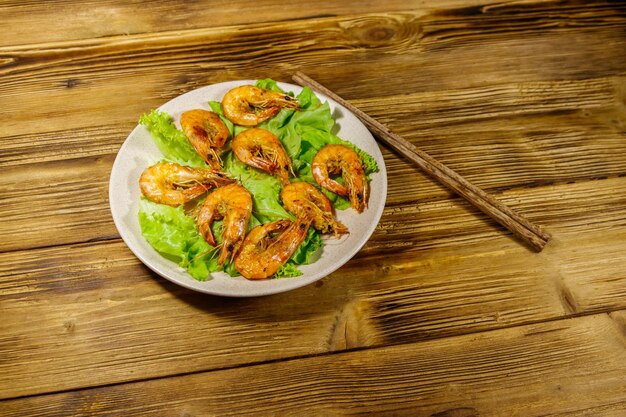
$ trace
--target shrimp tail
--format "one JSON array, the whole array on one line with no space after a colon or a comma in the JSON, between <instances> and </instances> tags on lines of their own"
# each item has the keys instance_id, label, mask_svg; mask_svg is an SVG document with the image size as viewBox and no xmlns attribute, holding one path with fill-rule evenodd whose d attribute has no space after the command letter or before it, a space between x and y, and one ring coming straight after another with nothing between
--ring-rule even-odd
<instances>
[{"instance_id":1,"label":"shrimp tail","mask_svg":"<svg viewBox=\"0 0 626 417\"><path fill-rule=\"evenodd\" d=\"M228 258L231 253L227 248L227 245L223 242L220 246L220 255L218 259L218 265L223 265Z\"/></svg>"},{"instance_id":2,"label":"shrimp tail","mask_svg":"<svg viewBox=\"0 0 626 417\"><path fill-rule=\"evenodd\" d=\"M223 162L219 154L216 150L215 148L209 148L206 154L205 162L212 168L215 169L221 169Z\"/></svg>"},{"instance_id":3,"label":"shrimp tail","mask_svg":"<svg viewBox=\"0 0 626 417\"><path fill-rule=\"evenodd\" d=\"M201 210L197 218L198 229L207 243L208 243L212 246L216 246L217 243L210 226L216 218L215 213L211 210Z\"/></svg>"},{"instance_id":4,"label":"shrimp tail","mask_svg":"<svg viewBox=\"0 0 626 417\"><path fill-rule=\"evenodd\" d=\"M250 165L260 169L267 172L272 172L276 169L276 165L277 164L272 161L259 157L255 156L246 161Z\"/></svg>"},{"instance_id":5,"label":"shrimp tail","mask_svg":"<svg viewBox=\"0 0 626 417\"><path fill-rule=\"evenodd\" d=\"M361 181L358 179L350 179L348 188L349 192L349 200L352 206L357 212L361 213L367 206L368 197L369 193L369 189L367 181Z\"/></svg>"}]
</instances>

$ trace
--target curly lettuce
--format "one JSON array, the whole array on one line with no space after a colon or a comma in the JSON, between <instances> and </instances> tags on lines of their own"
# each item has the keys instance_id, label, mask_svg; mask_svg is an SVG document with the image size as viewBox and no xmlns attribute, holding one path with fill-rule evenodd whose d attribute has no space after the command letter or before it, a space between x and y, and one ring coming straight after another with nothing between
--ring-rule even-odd
<instances>
[{"instance_id":1,"label":"curly lettuce","mask_svg":"<svg viewBox=\"0 0 626 417\"><path fill-rule=\"evenodd\" d=\"M312 177L310 165L315 153L328 144L345 144L353 148L361 157L367 175L379 170L375 160L356 146L335 136L332 132L335 127L328 102L323 102L306 86L297 97L301 106L301 110L283 109L274 117L258 126L274 133L282 143L290 157L299 180L315 183ZM139 212L139 221L143 236L158 252L186 269L193 278L203 281L209 278L210 273L223 270L232 276L239 274L229 261L222 267L217 264L215 253L216 248L208 244L198 232L193 217L187 215L182 207L170 207L142 199ZM230 150L223 155L224 171L237 180L253 194L253 214L249 229L258 225L281 219L293 219L292 215L285 210L280 203L281 184L275 177L240 162ZM170 115L156 110L141 116L139 122L148 128L164 160L195 167L207 167L205 163L195 151L183 133L177 129ZM315 229L310 228L304 241L292 256L275 274L275 278L293 277L301 275L298 265L310 264L316 260L323 245L320 235ZM209 105L213 111L219 114L233 136L247 128L237 126L224 117L220 102L211 101ZM336 209L344 209L350 206L347 199L325 191ZM274 80L264 79L257 82L258 87L283 92ZM221 222L216 222L212 228L219 244Z\"/></svg>"},{"instance_id":2,"label":"curly lettuce","mask_svg":"<svg viewBox=\"0 0 626 417\"><path fill-rule=\"evenodd\" d=\"M206 280L210 273L219 269L215 258L211 256L214 248L207 243L198 232L193 218L185 214L182 206L174 207L155 203L143 198L140 202L139 222L143 236L160 254L186 268L190 275L196 279L202 281Z\"/></svg>"},{"instance_id":3,"label":"curly lettuce","mask_svg":"<svg viewBox=\"0 0 626 417\"><path fill-rule=\"evenodd\" d=\"M182 165L204 168L208 166L191 145L182 131L177 129L171 116L164 112L154 109L150 113L142 115L139 120L139 123L147 127L155 143L163 155L165 160L178 163Z\"/></svg>"}]
</instances>

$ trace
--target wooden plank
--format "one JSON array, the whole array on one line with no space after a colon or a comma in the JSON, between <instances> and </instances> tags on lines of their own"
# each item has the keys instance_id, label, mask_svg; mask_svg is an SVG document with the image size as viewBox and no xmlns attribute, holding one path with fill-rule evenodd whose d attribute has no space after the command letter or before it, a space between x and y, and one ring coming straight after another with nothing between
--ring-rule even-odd
<instances>
[{"instance_id":1,"label":"wooden plank","mask_svg":"<svg viewBox=\"0 0 626 417\"><path fill-rule=\"evenodd\" d=\"M79 129L71 129L58 131L27 134L18 133L2 138L2 148L0 154L0 167L4 168L22 165L35 164L41 167L43 162L49 162L85 158L92 160L96 157L106 156L110 158L110 155L116 154L125 139L136 125L137 121L131 121L115 125L110 125L87 127Z\"/></svg>"},{"instance_id":2,"label":"wooden plank","mask_svg":"<svg viewBox=\"0 0 626 417\"><path fill-rule=\"evenodd\" d=\"M626 120L623 103L626 98L626 78L616 77L609 79L591 79L579 81L533 82L419 93L397 96L354 100L354 104L408 139L419 148L427 152L483 188L500 189L523 185L535 185L622 174L626 165L626 154L623 150L626 128ZM423 176L409 163L385 152L389 178L389 191L388 204L399 204L438 196L447 191Z\"/></svg>"},{"instance_id":3,"label":"wooden plank","mask_svg":"<svg viewBox=\"0 0 626 417\"><path fill-rule=\"evenodd\" d=\"M517 194L505 202L528 201L541 223L545 223L555 237L541 254L534 254L479 220L457 201L433 201L422 204L417 214L409 207L387 211L385 221L359 256L327 278L315 284L284 294L248 300L216 298L192 292L156 277L136 259L120 241L56 247L0 254L0 302L3 311L0 325L0 395L5 398L198 371L328 352L416 341L626 307L626 276L623 268L626 216L626 177L532 189L545 204ZM386 253L386 240L394 252L393 257Z\"/></svg>"},{"instance_id":4,"label":"wooden plank","mask_svg":"<svg viewBox=\"0 0 626 417\"><path fill-rule=\"evenodd\" d=\"M58 41L33 45L0 47L0 104L4 118L1 126L0 231L7 251L0 255L0 398L58 393L0 403L0 415L135 414L356 414L456 416L461 415L620 415L626 408L625 372L626 320L625 307L626 178L623 173L626 92L624 60L626 7L620 3L547 2L493 4L482 7L452 3L400 13L370 13L369 5L346 16L324 16L288 22L289 17L312 17L291 5L260 24L225 27L223 19L182 31L175 12L163 20L163 33L65 41L81 30L60 30ZM446 200L447 194L387 153L391 169L401 170L390 188L390 202L377 232L356 258L327 279L293 292L255 300L228 300L192 293L154 276L127 250L112 227L105 197L113 154L141 112L195 86L231 78L255 78L261 72L287 81L294 69L305 70L340 93L391 119L393 127L445 162L480 179L504 201L550 229L556 236L543 253L534 256L458 199ZM173 7L157 2L152 10L132 18L138 32L155 30L158 20L141 27L146 15ZM25 9L6 2L0 6L1 17L7 3L23 17ZM232 18L245 24L252 8ZM120 26L110 25L101 35L120 33ZM37 5L30 26L43 18ZM104 9L88 3L95 15Z\"/></svg>"},{"instance_id":5,"label":"wooden plank","mask_svg":"<svg viewBox=\"0 0 626 417\"><path fill-rule=\"evenodd\" d=\"M0 195L2 195L0 234L6 237L5 244L0 244L1 250L10 250L67 243L86 240L95 240L119 237L112 220L108 199L108 181L114 156L108 155L104 157L85 158L78 160L69 160L31 165L26 169L21 167L5 169L0 180Z\"/></svg>"},{"instance_id":6,"label":"wooden plank","mask_svg":"<svg viewBox=\"0 0 626 417\"><path fill-rule=\"evenodd\" d=\"M257 415L288 415L317 416L321 415L442 416L530 416L617 415L626 408L626 335L607 314L595 315L425 342L315 357L92 389L4 401L0 413L7 416L19 414L57 416L70 414L151 416L156 415L209 415L232 416Z\"/></svg>"},{"instance_id":7,"label":"wooden plank","mask_svg":"<svg viewBox=\"0 0 626 417\"><path fill-rule=\"evenodd\" d=\"M374 116L380 118L421 148L485 189L492 191L518 187L567 182L577 180L623 175L626 164L626 153L623 146L626 121L621 106L622 92L626 90L625 78L574 81L527 83L421 93L409 95L357 100L357 104ZM113 154L135 123L125 127L103 126L77 131L73 130L7 137L0 160L4 175L0 179L0 193L4 197L0 212L0 231L5 237L0 244L0 250L13 250L107 238L118 235L110 219L107 199L108 177L114 158ZM389 188L388 207L452 197L448 191L393 154L385 150ZM388 111L394 102L403 102L397 113ZM64 234L55 233L62 226Z\"/></svg>"},{"instance_id":8,"label":"wooden plank","mask_svg":"<svg viewBox=\"0 0 626 417\"><path fill-rule=\"evenodd\" d=\"M398 250L450 246L455 246L462 242L466 244L477 243L482 240L502 239L504 232L494 226L495 222L480 213L462 200L457 199L446 201L429 201L416 205L409 204L386 208L385 214L381 219L377 229L364 248L365 252L393 252ZM556 234L560 232L593 226L594 230L605 230L626 223L626 213L623 205L626 201L624 197L615 195L623 192L626 181L624 177L610 179L525 189L514 189L495 195L502 201L523 213ZM592 195L597 199L593 201L588 200ZM438 235L442 230L444 235Z\"/></svg>"},{"instance_id":9,"label":"wooden plank","mask_svg":"<svg viewBox=\"0 0 626 417\"><path fill-rule=\"evenodd\" d=\"M152 2L149 8L142 1L127 1L113 0L99 1L89 0L78 3L70 0L57 0L43 3L5 0L0 5L0 14L3 18L3 31L0 35L0 46L33 43L40 43L117 35L129 35L150 32L260 23L288 20L307 19L327 15L343 15L358 12L388 12L409 9L424 9L428 7L423 1L392 0L384 2L367 2L318 0L313 7L304 7L300 4L271 0L257 3L252 6L249 2L233 0L220 0L208 2L169 1L165 2ZM484 1L448 0L437 2L436 8L483 6L490 4Z\"/></svg>"},{"instance_id":10,"label":"wooden plank","mask_svg":"<svg viewBox=\"0 0 626 417\"><path fill-rule=\"evenodd\" d=\"M354 104L421 147L452 163L473 163L466 153L465 145L471 142L471 147L489 146L488 152L499 151L498 147L509 145L515 150L524 151L535 149L543 155L552 155L564 150L575 153L572 164L588 155L602 151L602 157L616 153L615 143L622 141L625 122L621 102L626 96L626 77L612 77L574 81L544 82L531 82L397 95L353 100ZM3 150L0 156L0 167L109 154L115 152L135 125L135 120L119 125L107 125L30 134L17 133L3 138ZM513 159L524 161L532 157L520 154ZM522 168L532 173L538 167L530 165ZM544 168L538 175L555 175ZM568 164L561 163L558 172L568 168ZM594 169L601 169L607 164L595 164ZM406 171L406 166L402 165L397 171ZM593 162L584 159L585 167ZM478 160L477 164L484 165L486 161ZM555 162L545 162L548 167Z\"/></svg>"},{"instance_id":11,"label":"wooden plank","mask_svg":"<svg viewBox=\"0 0 626 417\"><path fill-rule=\"evenodd\" d=\"M3 81L0 105L6 117L0 128L0 137L32 134L134 122L141 113L193 88L226 80L272 77L286 82L296 69L302 70L348 99L471 87L505 83L586 79L624 74L626 67L622 52L626 47L624 5L578 4L560 9L553 3L544 7L472 8L425 13L420 11L392 14L365 14L266 24L168 32L158 34L110 37L78 41L0 48L0 75ZM463 67L463 78L457 75ZM541 16L541 10L551 12Z\"/></svg>"}]
</instances>

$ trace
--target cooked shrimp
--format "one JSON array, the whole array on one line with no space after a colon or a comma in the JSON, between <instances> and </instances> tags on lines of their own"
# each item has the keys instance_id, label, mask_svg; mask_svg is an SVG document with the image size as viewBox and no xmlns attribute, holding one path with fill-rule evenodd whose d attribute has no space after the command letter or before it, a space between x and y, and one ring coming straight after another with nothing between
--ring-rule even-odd
<instances>
[{"instance_id":1,"label":"cooked shrimp","mask_svg":"<svg viewBox=\"0 0 626 417\"><path fill-rule=\"evenodd\" d=\"M174 163L157 163L143 171L139 181L140 189L145 197L157 203L173 206L177 206L190 201L198 197L204 193L209 189L234 182L234 180L227 177L225 173L210 169L196 168L181 165Z\"/></svg>"},{"instance_id":2,"label":"cooked shrimp","mask_svg":"<svg viewBox=\"0 0 626 417\"><path fill-rule=\"evenodd\" d=\"M347 227L334 218L331 203L327 197L319 190L314 186L306 182L296 182L285 186L281 191L281 199L286 210L296 215L312 215L313 227L322 233L332 233L336 236L348 233Z\"/></svg>"},{"instance_id":3,"label":"cooked shrimp","mask_svg":"<svg viewBox=\"0 0 626 417\"><path fill-rule=\"evenodd\" d=\"M233 89L227 92L223 98L222 103L222 108L225 116L231 121L236 124L244 126L255 126L264 121L274 116L283 108L297 109L299 106L297 99L286 94L263 89L249 85L244 85Z\"/></svg>"},{"instance_id":4,"label":"cooked shrimp","mask_svg":"<svg viewBox=\"0 0 626 417\"><path fill-rule=\"evenodd\" d=\"M239 160L249 165L267 172L278 177L282 184L289 184L289 172L293 173L290 159L278 138L273 134L265 129L257 128L250 128L236 135L232 142L231 147L233 151Z\"/></svg>"},{"instance_id":5,"label":"cooked shrimp","mask_svg":"<svg viewBox=\"0 0 626 417\"><path fill-rule=\"evenodd\" d=\"M312 174L316 182L323 187L341 196L348 196L352 207L359 213L363 211L367 205L369 191L369 187L360 158L356 152L347 146L343 145L325 145L314 157L312 161ZM340 174L345 182L345 186L330 178L330 175L336 175Z\"/></svg>"},{"instance_id":6,"label":"cooked shrimp","mask_svg":"<svg viewBox=\"0 0 626 417\"><path fill-rule=\"evenodd\" d=\"M285 220L279 220L255 227L246 237L239 254L235 259L235 267L244 277L252 280L269 278L290 258L306 237L312 219L308 216L299 216L295 221Z\"/></svg>"},{"instance_id":7,"label":"cooked shrimp","mask_svg":"<svg viewBox=\"0 0 626 417\"><path fill-rule=\"evenodd\" d=\"M181 116L180 121L182 130L195 150L213 169L221 169L221 160L219 156L220 151L224 146L230 135L228 128L216 113L201 109L197 109L184 112Z\"/></svg>"},{"instance_id":8,"label":"cooked shrimp","mask_svg":"<svg viewBox=\"0 0 626 417\"><path fill-rule=\"evenodd\" d=\"M246 188L238 184L231 184L226 186L218 188L209 194L201 208L196 221L198 229L208 243L213 246L217 245L216 241L211 230L211 225L215 220L224 219L222 226L222 239L220 256L217 264L222 265L228 257L234 258L238 252L240 247L243 242L252 210L252 197Z\"/></svg>"}]
</instances>

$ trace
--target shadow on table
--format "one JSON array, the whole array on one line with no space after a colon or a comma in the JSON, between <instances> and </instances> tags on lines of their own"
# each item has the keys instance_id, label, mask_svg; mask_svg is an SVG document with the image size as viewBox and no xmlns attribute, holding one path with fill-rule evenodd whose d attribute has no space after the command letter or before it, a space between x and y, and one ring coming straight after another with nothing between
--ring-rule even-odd
<instances>
[{"instance_id":1,"label":"shadow on table","mask_svg":"<svg viewBox=\"0 0 626 417\"><path fill-rule=\"evenodd\" d=\"M265 322L272 321L276 322L293 320L295 315L300 320L312 316L341 310L346 303L351 299L351 290L360 277L343 275L340 270L312 284L283 293L257 297L239 298L218 296L197 292L177 285L153 273L152 275L156 282L166 290L180 300L200 311L244 322Z\"/></svg>"}]
</instances>

